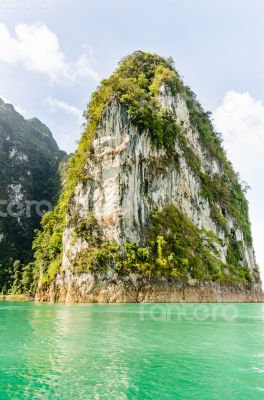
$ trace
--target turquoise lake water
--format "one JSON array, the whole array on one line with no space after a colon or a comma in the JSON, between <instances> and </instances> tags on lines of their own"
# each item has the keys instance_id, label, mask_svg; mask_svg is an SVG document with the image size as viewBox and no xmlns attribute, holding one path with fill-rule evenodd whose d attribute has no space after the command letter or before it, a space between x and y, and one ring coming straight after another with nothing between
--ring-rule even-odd
<instances>
[{"instance_id":1,"label":"turquoise lake water","mask_svg":"<svg viewBox=\"0 0 264 400\"><path fill-rule=\"evenodd\" d=\"M143 399L232 400L264 399L264 304L187 304L181 305L143 304L103 305L90 304L84 305L61 305L0 302L0 400L49 399L93 399L97 400L126 399Z\"/></svg>"}]
</instances>

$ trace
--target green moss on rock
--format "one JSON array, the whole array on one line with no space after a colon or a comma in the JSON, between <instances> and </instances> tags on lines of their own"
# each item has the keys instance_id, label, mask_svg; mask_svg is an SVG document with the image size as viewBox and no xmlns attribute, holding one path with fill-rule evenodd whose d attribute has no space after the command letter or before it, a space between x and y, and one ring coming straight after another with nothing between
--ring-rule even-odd
<instances>
[{"instance_id":1,"label":"green moss on rock","mask_svg":"<svg viewBox=\"0 0 264 400\"><path fill-rule=\"evenodd\" d=\"M72 262L72 272L76 274L91 272L105 275L110 270L124 276L133 273L149 278L156 277L170 277L184 279L190 278L202 281L218 281L222 283L238 283L245 284L251 280L250 273L247 267L242 265L243 257L241 243L231 238L228 247L227 264L220 259L219 248L223 243L213 232L197 228L185 214L172 204L152 215L148 238L142 247L133 242L126 242L121 249L117 243L111 243L102 236L98 240L91 236L87 241L88 247L80 252Z\"/></svg>"}]
</instances>

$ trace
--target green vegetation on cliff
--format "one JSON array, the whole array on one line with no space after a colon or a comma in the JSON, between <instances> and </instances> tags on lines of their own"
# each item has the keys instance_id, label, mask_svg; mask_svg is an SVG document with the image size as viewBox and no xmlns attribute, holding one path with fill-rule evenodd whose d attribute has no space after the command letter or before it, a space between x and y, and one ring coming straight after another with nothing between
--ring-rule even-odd
<instances>
[{"instance_id":1,"label":"green vegetation on cliff","mask_svg":"<svg viewBox=\"0 0 264 400\"><path fill-rule=\"evenodd\" d=\"M72 262L72 272L76 274L91 272L104 274L114 267L120 276L125 276L131 273L139 274L143 277L170 277L184 279L190 278L208 281L218 281L229 284L236 283L245 284L252 280L247 268L243 267L242 260L242 243L233 240L228 249L227 264L223 263L219 255L219 249L224 243L212 232L197 228L175 205L168 205L163 210L154 212L151 218L150 228L146 242L142 247L133 242L127 242L121 250L116 243L109 242L103 235L96 219L92 213L79 223L76 230L76 237L80 237L86 240L88 247L81 251ZM49 283L45 279L42 283Z\"/></svg>"},{"instance_id":2,"label":"green vegetation on cliff","mask_svg":"<svg viewBox=\"0 0 264 400\"><path fill-rule=\"evenodd\" d=\"M66 225L66 213L74 193L74 189L79 181L85 182L88 178L85 168L87 157L94 157L91 151L93 138L108 104L115 99L127 110L128 121L137 127L140 133L147 130L154 146L165 149L169 160L175 163L175 167L179 168L179 155L176 151L175 142L179 144L184 157L200 182L202 189L201 195L208 200L211 207L212 216L222 231L229 235L226 218L230 216L243 231L245 241L251 244L250 227L247 202L237 176L227 159L221 144L221 136L214 131L208 113L204 112L191 90L183 84L170 59L165 59L157 55L138 51L122 60L118 68L109 78L102 81L100 86L94 93L86 111L87 124L80 141L77 151L68 164L65 187L54 211L46 215L42 222L42 229L34 242L35 256L35 270L41 273L43 285L53 280L60 268L62 253L62 238L63 230ZM166 227L166 218L171 218L174 211L179 225L175 232L177 241L161 230L155 240L150 238L147 248L139 250L134 243L126 244L122 254L127 256L117 263L120 272L131 267L130 260L135 256L149 259L145 264L151 263L151 268L157 275L177 276L185 271L195 278L221 280L223 276L222 272L224 268L209 249L213 242L203 238L203 234L197 230L194 225L183 219L179 211L170 209L162 216ZM197 129L208 156L216 160L222 168L221 176L217 174L212 175L202 170L199 158L195 155L184 134L184 129L178 126L170 111L162 109L157 100L160 87L164 82L173 95L182 94L190 111L190 118L193 129ZM74 271L80 273L85 270L95 270L99 265L116 262L116 245L109 243L98 236L95 244L90 236L85 239L93 244L80 255L77 265L73 265ZM233 265L240 280L239 268L244 268L240 264L236 240L230 240L229 245L230 262L229 271ZM90 230L85 221L81 229L78 225L77 235ZM189 229L189 240L184 248L182 247L185 239L184 232ZM160 225L156 225L154 216L153 225L157 231ZM146 273L151 273L145 265ZM200 251L203 257L197 257ZM242 276L247 276L243 269Z\"/></svg>"}]
</instances>

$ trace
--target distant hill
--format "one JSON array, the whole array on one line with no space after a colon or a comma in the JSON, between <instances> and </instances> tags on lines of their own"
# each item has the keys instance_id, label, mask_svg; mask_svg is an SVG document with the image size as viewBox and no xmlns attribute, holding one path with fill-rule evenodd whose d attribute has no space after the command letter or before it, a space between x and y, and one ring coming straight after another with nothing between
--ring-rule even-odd
<instances>
[{"instance_id":1,"label":"distant hill","mask_svg":"<svg viewBox=\"0 0 264 400\"><path fill-rule=\"evenodd\" d=\"M7 291L12 285L17 269L17 276L22 264L27 263L32 260L32 242L35 228L39 228L42 210L50 208L50 204L54 203L54 197L60 188L60 179L58 168L61 161L65 158L66 154L60 150L49 129L38 118L26 119L14 109L13 105L6 103L0 98L0 219L0 291Z\"/></svg>"}]
</instances>

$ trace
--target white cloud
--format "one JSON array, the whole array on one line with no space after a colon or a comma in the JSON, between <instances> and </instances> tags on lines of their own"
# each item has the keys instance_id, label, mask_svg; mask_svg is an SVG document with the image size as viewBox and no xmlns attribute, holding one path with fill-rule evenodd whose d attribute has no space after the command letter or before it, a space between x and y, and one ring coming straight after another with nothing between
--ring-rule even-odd
<instances>
[{"instance_id":1,"label":"white cloud","mask_svg":"<svg viewBox=\"0 0 264 400\"><path fill-rule=\"evenodd\" d=\"M243 161L245 162L243 168L246 166L256 166L260 163L262 164L264 145L264 104L260 101L256 100L247 92L241 93L234 91L229 91L226 94L221 105L217 108L213 114L214 126L224 135L224 142L227 149L227 153L231 156L236 167L240 166Z\"/></svg>"},{"instance_id":2,"label":"white cloud","mask_svg":"<svg viewBox=\"0 0 264 400\"><path fill-rule=\"evenodd\" d=\"M68 103L49 96L45 101L44 103L48 106L51 112L55 112L59 109L71 114L72 115L77 118L80 124L82 124L84 121L83 117L83 113L81 110L74 106L69 104Z\"/></svg>"},{"instance_id":3,"label":"white cloud","mask_svg":"<svg viewBox=\"0 0 264 400\"><path fill-rule=\"evenodd\" d=\"M263 239L264 213L263 215L264 190L263 183L264 166L263 162L264 152L264 104L260 101L255 99L247 92L241 93L234 91L229 91L226 94L220 106L214 111L213 115L214 124L219 132L223 133L224 142L227 152L228 157L233 163L235 167L241 174L241 178L250 184L252 189L248 194L250 214L252 225L254 243L256 251L257 259L260 265L262 272L262 278L264 282L264 262Z\"/></svg>"},{"instance_id":4,"label":"white cloud","mask_svg":"<svg viewBox=\"0 0 264 400\"><path fill-rule=\"evenodd\" d=\"M73 71L73 72L75 76L76 77L80 76L87 77L91 78L96 81L100 80L100 78L97 72L95 71L90 67L89 68L89 63L88 56L85 54L84 54L80 56L75 65L75 71Z\"/></svg>"},{"instance_id":5,"label":"white cloud","mask_svg":"<svg viewBox=\"0 0 264 400\"><path fill-rule=\"evenodd\" d=\"M92 68L89 64L89 60L87 54L82 54L76 61L68 62L60 47L58 39L55 33L48 29L46 25L38 23L30 25L24 24L15 25L15 37L11 35L6 25L1 23L0 26L0 62L15 65L22 65L28 69L48 76L50 80L60 82L64 80L71 81L80 77L90 78L94 80L100 80L99 75Z\"/></svg>"}]
</instances>

